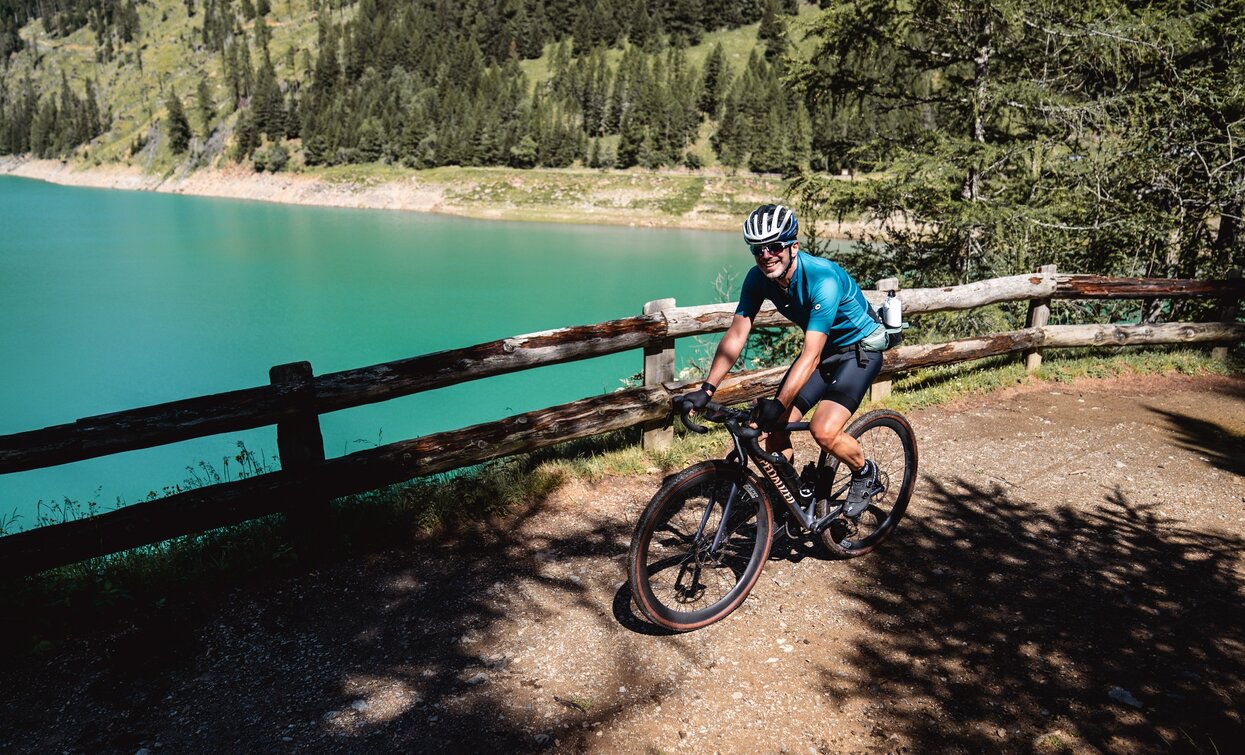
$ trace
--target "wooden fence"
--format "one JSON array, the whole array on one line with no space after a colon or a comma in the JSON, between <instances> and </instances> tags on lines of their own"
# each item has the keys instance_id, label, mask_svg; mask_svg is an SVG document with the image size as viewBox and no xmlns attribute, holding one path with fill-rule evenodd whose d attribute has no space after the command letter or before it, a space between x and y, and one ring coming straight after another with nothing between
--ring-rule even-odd
<instances>
[{"instance_id":1,"label":"wooden fence","mask_svg":"<svg viewBox=\"0 0 1245 755\"><path fill-rule=\"evenodd\" d=\"M331 499L622 428L644 425L646 444L662 443L669 435L670 399L684 388L673 380L675 338L724 332L732 320L733 303L680 308L671 299L647 304L642 316L516 336L478 345L317 376L306 361L273 367L268 385L97 416L38 430L0 436L0 474L36 469L217 434L276 425L281 470L134 504L89 518L39 528L0 537L0 575L20 575L280 512L297 515L323 508ZM905 314L969 309L1002 302L1030 301L1028 328L942 343L906 346L887 352L879 380L916 368L1022 351L1033 370L1043 348L1196 343L1223 345L1245 340L1245 324L1235 322L1235 304L1245 293L1239 274L1219 281L1114 278L1059 274L1049 265L1038 272L937 289L910 289L902 292ZM318 415L478 379L630 350L645 350L645 385L465 428L402 441L325 460ZM1220 322L1119 325L1046 325L1050 299L1146 299L1208 296L1222 301ZM785 367L741 373L724 382L716 398L730 403L759 397L774 391ZM757 316L757 326L790 325L769 306ZM875 305L886 295L884 289L865 293Z\"/></svg>"}]
</instances>

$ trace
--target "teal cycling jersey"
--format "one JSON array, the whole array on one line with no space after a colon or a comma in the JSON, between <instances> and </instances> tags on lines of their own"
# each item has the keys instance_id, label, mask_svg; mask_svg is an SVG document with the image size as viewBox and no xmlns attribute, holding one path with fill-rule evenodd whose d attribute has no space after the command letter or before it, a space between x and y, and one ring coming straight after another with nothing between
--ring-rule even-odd
<instances>
[{"instance_id":1,"label":"teal cycling jersey","mask_svg":"<svg viewBox=\"0 0 1245 755\"><path fill-rule=\"evenodd\" d=\"M827 348L840 348L854 344L871 333L878 325L871 313L869 305L858 285L842 267L832 261L799 252L789 288L784 290L778 283L765 277L759 268L753 267L745 277L736 314L753 319L766 299L772 301L783 316L806 331L815 331L827 334Z\"/></svg>"}]
</instances>

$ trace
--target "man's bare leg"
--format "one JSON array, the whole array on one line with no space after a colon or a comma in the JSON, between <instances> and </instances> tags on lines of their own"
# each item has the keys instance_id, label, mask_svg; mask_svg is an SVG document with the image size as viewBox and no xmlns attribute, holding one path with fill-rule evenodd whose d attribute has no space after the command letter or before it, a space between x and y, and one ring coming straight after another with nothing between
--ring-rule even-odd
<instances>
[{"instance_id":1,"label":"man's bare leg","mask_svg":"<svg viewBox=\"0 0 1245 755\"><path fill-rule=\"evenodd\" d=\"M865 466L865 457L856 439L843 431L852 414L847 408L833 401L824 400L819 403L810 423L810 432L819 446L846 464L855 473Z\"/></svg>"}]
</instances>

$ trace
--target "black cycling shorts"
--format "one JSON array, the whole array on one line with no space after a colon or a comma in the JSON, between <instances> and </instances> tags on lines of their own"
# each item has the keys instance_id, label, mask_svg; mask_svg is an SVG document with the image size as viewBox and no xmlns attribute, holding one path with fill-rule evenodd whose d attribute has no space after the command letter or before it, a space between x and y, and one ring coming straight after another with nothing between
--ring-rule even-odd
<instances>
[{"instance_id":1,"label":"black cycling shorts","mask_svg":"<svg viewBox=\"0 0 1245 755\"><path fill-rule=\"evenodd\" d=\"M798 395L794 403L804 415L821 400L833 401L854 413L882 367L883 361L883 352L861 350L859 361L856 349L851 349L843 353L831 355L823 359ZM790 374L789 370L783 379L783 384ZM783 389L780 383L779 392Z\"/></svg>"}]
</instances>

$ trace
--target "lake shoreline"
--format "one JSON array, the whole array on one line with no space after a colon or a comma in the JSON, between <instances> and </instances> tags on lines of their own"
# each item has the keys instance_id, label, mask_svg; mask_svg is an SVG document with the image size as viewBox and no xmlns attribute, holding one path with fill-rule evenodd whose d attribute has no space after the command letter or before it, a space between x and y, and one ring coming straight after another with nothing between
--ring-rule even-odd
<instances>
[{"instance_id":1,"label":"lake shoreline","mask_svg":"<svg viewBox=\"0 0 1245 755\"><path fill-rule=\"evenodd\" d=\"M65 186L156 192L310 206L426 212L478 219L728 231L736 231L747 208L769 201L781 201L786 182L774 177L704 175L681 172L662 173L617 171L472 168L421 171L393 169L359 170L357 175L332 169L319 173L259 173L241 165L174 172L166 176L147 174L137 167L115 164L93 166L67 161L0 156L0 174L44 181ZM845 223L831 230L827 237L842 240L861 230L860 224ZM688 202L689 189L697 195Z\"/></svg>"}]
</instances>

